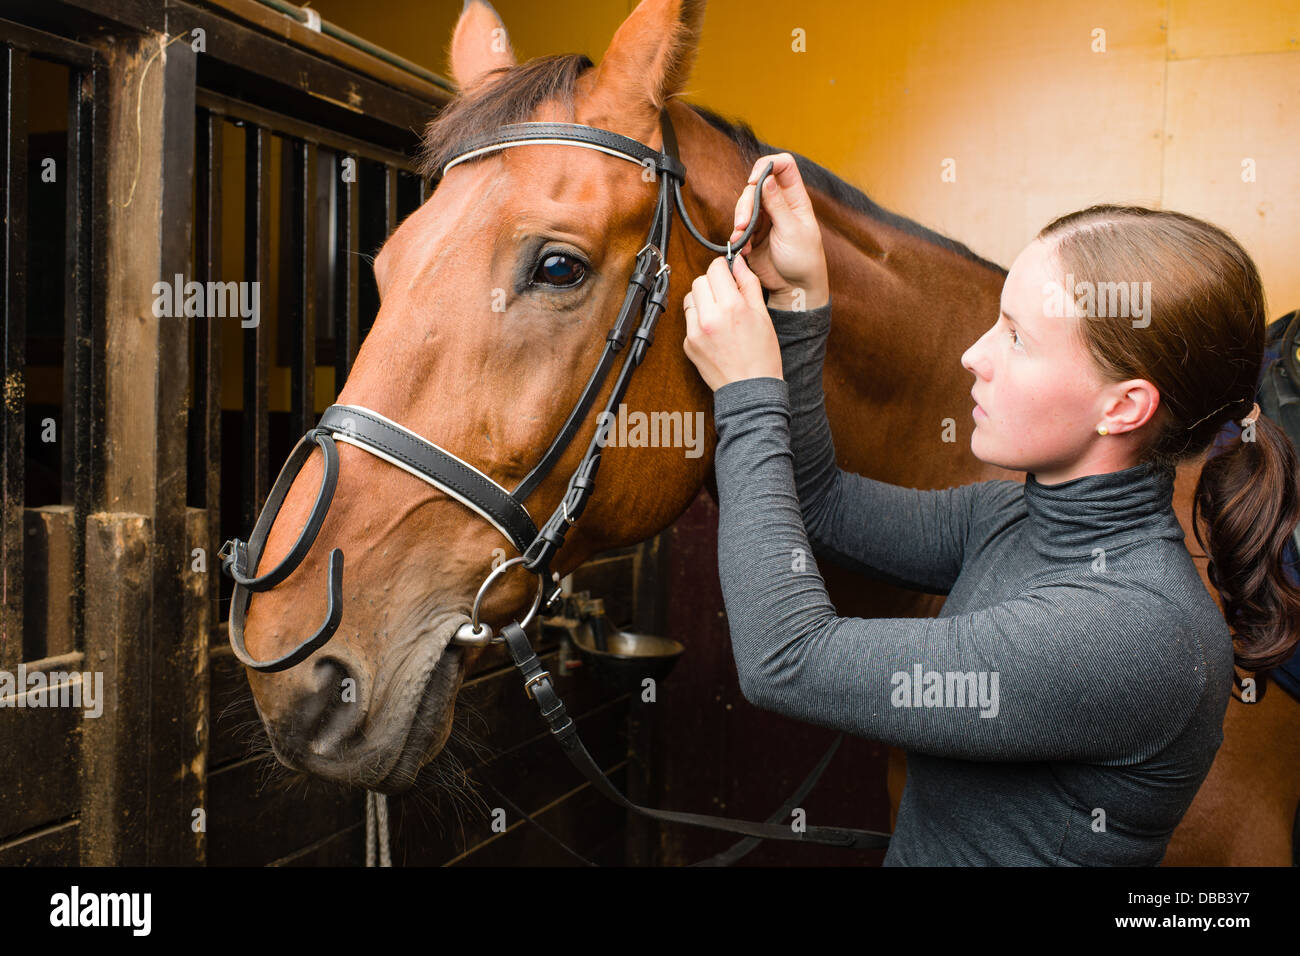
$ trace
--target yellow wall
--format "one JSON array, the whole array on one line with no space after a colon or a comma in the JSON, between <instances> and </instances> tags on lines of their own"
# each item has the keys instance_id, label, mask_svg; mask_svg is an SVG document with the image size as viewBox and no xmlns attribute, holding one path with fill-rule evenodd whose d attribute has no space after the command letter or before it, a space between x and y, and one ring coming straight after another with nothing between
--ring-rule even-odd
<instances>
[{"instance_id":1,"label":"yellow wall","mask_svg":"<svg viewBox=\"0 0 1300 956\"><path fill-rule=\"evenodd\" d=\"M1300 304L1300 0L998 0L890 3L769 0L712 0L687 99L749 122L763 141L803 153L863 189L879 203L955 238L1004 266L1053 217L1100 200L1158 205L1210 219L1236 234L1261 268L1273 318ZM445 51L462 4L457 0L316 0L312 5L328 19L437 72L446 73ZM495 3L520 59L551 53L585 52L597 62L633 0L501 0ZM941 163L955 159L956 182L941 182ZM1242 160L1255 160L1256 182L1242 182ZM806 53L791 50L794 29L806 31ZM1105 52L1092 52L1097 29L1105 31Z\"/></svg>"}]
</instances>

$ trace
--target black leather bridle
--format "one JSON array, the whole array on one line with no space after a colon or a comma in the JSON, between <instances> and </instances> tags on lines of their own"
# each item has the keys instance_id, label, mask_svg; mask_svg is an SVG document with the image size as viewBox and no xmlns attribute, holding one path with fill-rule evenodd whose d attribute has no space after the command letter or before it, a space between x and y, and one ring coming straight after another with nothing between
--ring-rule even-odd
<instances>
[{"instance_id":1,"label":"black leather bridle","mask_svg":"<svg viewBox=\"0 0 1300 956\"><path fill-rule=\"evenodd\" d=\"M535 467L510 492L478 469L403 426L359 405L332 405L296 445L277 478L248 541L230 539L219 552L223 570L235 581L229 624L230 644L240 662L259 672L280 672L306 659L333 637L342 616L343 553L336 547L329 556L327 615L315 634L281 657L266 661L255 661L245 648L243 626L251 593L274 588L302 563L322 526L338 480L337 441L349 443L420 478L469 507L509 539L521 556L504 561L485 578L475 598L470 621L459 628L453 641L470 645L504 642L525 679L524 690L538 705L553 734L576 765L600 791L624 807L661 819L747 834L750 838L771 838L861 848L886 847L889 835L870 831L810 826L800 833L775 822L790 813L791 806L764 823L645 808L631 803L608 781L587 752L523 630L542 606L550 610L560 595L558 576L549 565L591 497L607 432L636 368L644 361L669 292L670 268L666 260L675 206L690 234L704 246L726 256L730 267L758 224L763 183L773 169L770 162L757 179L752 219L736 244L717 245L701 235L687 212L681 192L685 176L669 114L661 112L664 152L657 152L635 140L607 130L567 123L523 123L504 126L462 143L438 172L442 175L456 165L502 149L525 145L578 145L653 169L659 188L651 228L635 262L619 314L606 339L605 348L578 401ZM275 569L253 576L272 525L292 484L315 445L325 457L322 482L308 520L292 548ZM539 530L523 503L553 468L585 421L618 354L627 351L598 426L557 507ZM539 577L537 594L522 621L511 621L497 636L477 618L483 595L496 577L517 562ZM813 775L801 786L809 790L839 744L838 736ZM726 852L751 848L749 839ZM544 596L548 581L555 587Z\"/></svg>"}]
</instances>

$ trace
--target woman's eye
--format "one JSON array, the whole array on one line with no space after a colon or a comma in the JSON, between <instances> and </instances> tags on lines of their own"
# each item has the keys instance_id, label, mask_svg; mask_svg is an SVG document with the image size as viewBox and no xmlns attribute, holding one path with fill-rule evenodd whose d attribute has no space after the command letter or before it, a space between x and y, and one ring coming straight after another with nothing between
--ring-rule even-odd
<instances>
[{"instance_id":1,"label":"woman's eye","mask_svg":"<svg viewBox=\"0 0 1300 956\"><path fill-rule=\"evenodd\" d=\"M1012 341L1013 347L1022 347L1016 330L1012 329L1008 331Z\"/></svg>"},{"instance_id":2,"label":"woman's eye","mask_svg":"<svg viewBox=\"0 0 1300 956\"><path fill-rule=\"evenodd\" d=\"M556 287L565 287L578 284L585 276L586 264L572 255L556 253L544 257L538 266L533 276L533 283Z\"/></svg>"}]
</instances>

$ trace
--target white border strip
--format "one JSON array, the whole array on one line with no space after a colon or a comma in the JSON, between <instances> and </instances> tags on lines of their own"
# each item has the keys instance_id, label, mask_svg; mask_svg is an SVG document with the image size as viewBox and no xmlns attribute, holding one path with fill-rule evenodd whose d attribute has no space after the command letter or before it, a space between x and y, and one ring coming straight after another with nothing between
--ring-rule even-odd
<instances>
[{"instance_id":1,"label":"white border strip","mask_svg":"<svg viewBox=\"0 0 1300 956\"><path fill-rule=\"evenodd\" d=\"M477 513L499 530L511 544L515 544L513 536L494 518L473 502L466 499L461 494L367 443L361 438L337 431L332 431L333 440L346 442L390 463L451 496ZM458 462L496 487L504 494L512 497L504 487L472 465L396 422L369 408L337 403L336 408L366 414L382 421L420 443L431 447ZM527 513L527 509L521 503L520 507Z\"/></svg>"},{"instance_id":2,"label":"white border strip","mask_svg":"<svg viewBox=\"0 0 1300 956\"><path fill-rule=\"evenodd\" d=\"M460 463L487 481L494 485L505 494L509 496L510 492L490 477L482 472L474 466L402 425L388 418L377 412L363 406L337 405L334 407L360 412L378 419L399 430L417 442L431 447Z\"/></svg>"},{"instance_id":3,"label":"white border strip","mask_svg":"<svg viewBox=\"0 0 1300 956\"><path fill-rule=\"evenodd\" d=\"M544 138L524 139L490 145L468 152L443 165L443 175L454 166L464 161L495 151L515 146L535 144L542 145L559 145L576 146L592 149L615 157L624 159L639 166L643 165L642 161L629 154L607 147L579 140Z\"/></svg>"},{"instance_id":4,"label":"white border strip","mask_svg":"<svg viewBox=\"0 0 1300 956\"><path fill-rule=\"evenodd\" d=\"M517 549L513 536L489 514L451 488L438 482L431 477L396 459L355 437L335 431L332 435L335 441L351 444L372 455L388 462L427 483L470 508L494 526Z\"/></svg>"}]
</instances>

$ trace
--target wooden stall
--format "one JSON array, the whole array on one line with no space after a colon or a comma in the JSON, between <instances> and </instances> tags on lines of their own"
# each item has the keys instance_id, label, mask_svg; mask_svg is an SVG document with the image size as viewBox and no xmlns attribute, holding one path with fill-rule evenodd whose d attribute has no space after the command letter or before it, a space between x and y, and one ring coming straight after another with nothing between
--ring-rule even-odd
<instances>
[{"instance_id":1,"label":"wooden stall","mask_svg":"<svg viewBox=\"0 0 1300 956\"><path fill-rule=\"evenodd\" d=\"M6 122L0 128L3 180L4 435L2 549L4 587L0 671L48 674L59 686L102 683L101 716L62 707L0 707L0 864L354 865L364 859L363 793L288 774L269 753L245 675L226 642L231 583L219 574L219 543L249 530L291 445L338 393L379 305L369 259L398 222L425 200L427 185L412 172L418 132L453 92L445 80L369 55L252 0L149 3L132 0L16 0L0 18ZM652 832L596 793L562 757L500 648L482 656L460 695L458 730L430 782L389 805L394 864L539 864L576 862L516 812L504 833L492 830L487 810L510 801L580 853L599 863L651 862ZM542 655L598 763L634 800L649 801L650 721L631 694L605 686L562 657L562 629L532 625ZM570 578L570 589L603 597L615 626L663 631L666 536L593 559ZM236 315L172 315L154 285L182 281L261 283L261 317L254 327Z\"/></svg>"}]
</instances>

